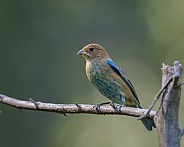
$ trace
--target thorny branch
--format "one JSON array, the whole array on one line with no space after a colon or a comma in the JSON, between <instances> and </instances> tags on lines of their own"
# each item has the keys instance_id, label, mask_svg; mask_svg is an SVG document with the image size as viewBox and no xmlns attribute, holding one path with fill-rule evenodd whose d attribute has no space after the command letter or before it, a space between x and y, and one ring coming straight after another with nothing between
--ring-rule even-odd
<instances>
[{"instance_id":1,"label":"thorny branch","mask_svg":"<svg viewBox=\"0 0 184 147\"><path fill-rule=\"evenodd\" d=\"M76 104L78 103L72 104L58 104L39 102L35 102L35 101L31 99L27 101L25 101L17 99L4 95L0 94L0 103L2 103L11 106L16 107L21 109L25 109L43 111L54 112L66 115L67 114L71 114L84 113L88 114L109 115L124 115L136 117L140 117L146 110L147 109L143 109L128 107L122 107L120 112L116 110L111 106L100 106L100 111L98 112L97 113L95 105L83 104ZM149 114L149 117L153 117L156 113L155 111L151 111Z\"/></svg>"},{"instance_id":2,"label":"thorny branch","mask_svg":"<svg viewBox=\"0 0 184 147\"><path fill-rule=\"evenodd\" d=\"M165 85L165 86L162 87L156 95L152 103L148 109L147 109L143 115L138 118L138 120L139 120L147 116L150 112L154 106L156 102L159 98L163 92L167 87L173 79L173 77L171 77L167 82Z\"/></svg>"}]
</instances>

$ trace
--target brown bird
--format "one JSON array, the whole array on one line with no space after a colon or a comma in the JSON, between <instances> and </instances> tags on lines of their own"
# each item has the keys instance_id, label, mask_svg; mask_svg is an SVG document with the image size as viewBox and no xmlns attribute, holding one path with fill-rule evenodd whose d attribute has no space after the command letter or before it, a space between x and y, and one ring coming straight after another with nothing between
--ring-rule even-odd
<instances>
[{"instance_id":1,"label":"brown bird","mask_svg":"<svg viewBox=\"0 0 184 147\"><path fill-rule=\"evenodd\" d=\"M123 106L138 108L142 108L142 107L139 100L135 90L132 84L126 77L123 71L119 67L109 56L102 46L101 45L92 43L87 45L76 54L81 55L85 58L86 62L86 73L89 80L95 87L99 92L114 103L120 104L120 108ZM149 132L150 131L152 130L152 127L156 127L152 118L143 118L141 120Z\"/></svg>"}]
</instances>

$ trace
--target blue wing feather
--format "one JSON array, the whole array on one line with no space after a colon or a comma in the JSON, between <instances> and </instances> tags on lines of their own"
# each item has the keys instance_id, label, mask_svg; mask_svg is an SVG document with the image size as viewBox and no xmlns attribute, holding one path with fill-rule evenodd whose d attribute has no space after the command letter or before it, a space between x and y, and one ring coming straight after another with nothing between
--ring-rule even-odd
<instances>
[{"instance_id":1,"label":"blue wing feather","mask_svg":"<svg viewBox=\"0 0 184 147\"><path fill-rule=\"evenodd\" d=\"M127 85L131 91L139 105L139 107L141 107L140 104L138 97L134 88L131 82L126 78L124 73L123 70L122 70L118 67L116 63L111 60L107 60L108 65L118 74Z\"/></svg>"}]
</instances>

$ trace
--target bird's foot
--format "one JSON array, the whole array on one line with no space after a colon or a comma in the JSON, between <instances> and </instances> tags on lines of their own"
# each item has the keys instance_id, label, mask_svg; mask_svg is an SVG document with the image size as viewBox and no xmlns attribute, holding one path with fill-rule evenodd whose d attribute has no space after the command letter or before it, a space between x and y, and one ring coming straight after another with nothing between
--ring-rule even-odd
<instances>
[{"instance_id":1,"label":"bird's foot","mask_svg":"<svg viewBox=\"0 0 184 147\"><path fill-rule=\"evenodd\" d=\"M111 102L110 104L112 108L116 111L118 110L117 107L118 106L115 106L114 102Z\"/></svg>"},{"instance_id":2,"label":"bird's foot","mask_svg":"<svg viewBox=\"0 0 184 147\"><path fill-rule=\"evenodd\" d=\"M29 102L30 101L35 104L37 110L39 107L39 103L34 100L31 98L29 98Z\"/></svg>"},{"instance_id":3,"label":"bird's foot","mask_svg":"<svg viewBox=\"0 0 184 147\"><path fill-rule=\"evenodd\" d=\"M101 112L100 111L100 106L107 105L105 104L110 104L112 102L106 102L98 104L97 103L94 107L96 108L97 113Z\"/></svg>"},{"instance_id":4,"label":"bird's foot","mask_svg":"<svg viewBox=\"0 0 184 147\"><path fill-rule=\"evenodd\" d=\"M121 108L124 107L124 104L120 104L122 105L118 105L120 106L115 108L119 111L117 112L121 112Z\"/></svg>"}]
</instances>

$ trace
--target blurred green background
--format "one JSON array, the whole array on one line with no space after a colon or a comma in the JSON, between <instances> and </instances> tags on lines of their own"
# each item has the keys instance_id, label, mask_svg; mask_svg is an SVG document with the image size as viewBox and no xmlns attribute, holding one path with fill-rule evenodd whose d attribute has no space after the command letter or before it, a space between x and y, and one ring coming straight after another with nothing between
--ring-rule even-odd
<instances>
[{"instance_id":1,"label":"blurred green background","mask_svg":"<svg viewBox=\"0 0 184 147\"><path fill-rule=\"evenodd\" d=\"M5 0L1 0L0 6L0 93L24 100L28 100L30 97L37 101L57 103L72 103L76 102L80 103L95 104L107 101L88 81L85 74L85 63L84 59L76 54L82 47L89 43L98 43L103 46L111 57L125 72L134 85L139 96L143 107L147 108L160 88L161 84L161 66L163 62L172 65L174 60L178 60L184 64L184 1L161 1L157 0L153 1L113 0L57 0L53 1L45 0L28 1L20 0L15 1ZM154 147L158 145L156 129L151 132L146 131L143 125L133 117L119 116L75 115L70 115L66 116L53 113L25 110L20 110L0 103L0 147L31 147L35 146L54 147L78 147L111 146L118 147L122 146L127 147ZM180 116L180 126L184 125L184 118L182 114ZM184 111L183 101L182 99L180 110ZM184 145L184 139L181 144Z\"/></svg>"}]
</instances>

